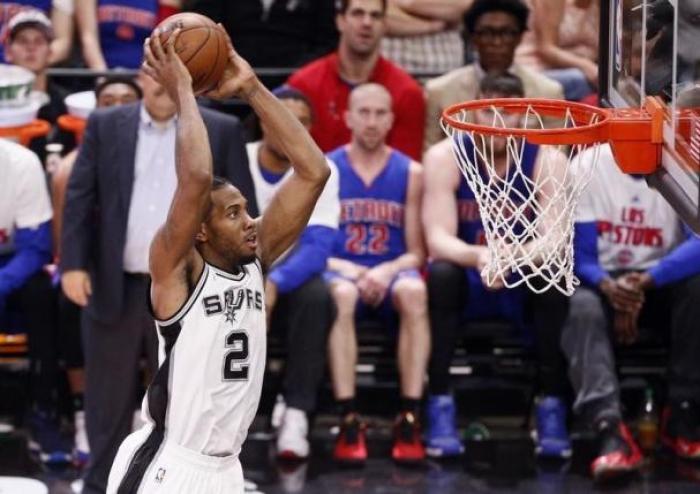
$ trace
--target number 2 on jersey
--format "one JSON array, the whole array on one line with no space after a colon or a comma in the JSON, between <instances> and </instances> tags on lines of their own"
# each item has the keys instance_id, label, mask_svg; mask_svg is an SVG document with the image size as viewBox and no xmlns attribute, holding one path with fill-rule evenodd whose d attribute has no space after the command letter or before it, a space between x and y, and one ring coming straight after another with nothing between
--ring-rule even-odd
<instances>
[{"instance_id":1,"label":"number 2 on jersey","mask_svg":"<svg viewBox=\"0 0 700 494\"><path fill-rule=\"evenodd\" d=\"M237 330L230 333L226 336L225 346L232 349L225 354L224 359L223 377L224 381L239 381L248 379L248 372L249 366L243 364L248 358L249 353L248 342L248 335L241 330Z\"/></svg>"},{"instance_id":2,"label":"number 2 on jersey","mask_svg":"<svg viewBox=\"0 0 700 494\"><path fill-rule=\"evenodd\" d=\"M389 230L386 224L371 224L368 229L367 225L354 223L346 225L346 241L345 250L350 253L358 255L368 254L375 255L385 254L388 250L387 244L389 239Z\"/></svg>"}]
</instances>

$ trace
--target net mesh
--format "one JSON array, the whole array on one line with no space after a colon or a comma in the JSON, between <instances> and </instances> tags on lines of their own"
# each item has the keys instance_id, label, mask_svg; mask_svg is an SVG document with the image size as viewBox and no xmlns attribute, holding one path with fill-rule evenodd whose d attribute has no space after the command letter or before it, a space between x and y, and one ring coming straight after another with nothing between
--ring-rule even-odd
<instances>
[{"instance_id":1,"label":"net mesh","mask_svg":"<svg viewBox=\"0 0 700 494\"><path fill-rule=\"evenodd\" d=\"M477 201L490 255L481 275L487 286L502 285L511 288L524 284L537 294L554 287L566 295L572 295L579 282L573 272L573 228L576 205L595 168L582 162L583 152L590 148L590 153L586 153L586 161L598 162L599 143L590 144L533 146L522 137L508 133L504 136L498 136L482 131L457 129L443 119L442 126L452 142L452 148L458 165ZM526 105L514 116L511 110L490 106L473 110L462 110L449 116L459 122L475 122L475 112L479 112L479 124L502 129L551 129L553 121L551 115L545 118L531 105ZM556 128L571 128L577 125L569 110L563 108L561 118L556 119ZM590 124L596 123L600 116L592 114Z\"/></svg>"}]
</instances>

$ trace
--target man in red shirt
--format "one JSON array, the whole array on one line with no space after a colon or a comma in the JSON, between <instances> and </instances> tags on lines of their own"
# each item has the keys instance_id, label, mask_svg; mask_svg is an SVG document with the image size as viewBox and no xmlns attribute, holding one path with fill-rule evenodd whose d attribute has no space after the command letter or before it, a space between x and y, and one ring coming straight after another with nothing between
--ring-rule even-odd
<instances>
[{"instance_id":1,"label":"man in red shirt","mask_svg":"<svg viewBox=\"0 0 700 494\"><path fill-rule=\"evenodd\" d=\"M422 88L402 69L380 56L380 42L385 30L386 0L340 0L335 22L341 35L337 52L322 57L304 66L291 76L287 83L305 94L312 102L315 118L311 133L316 142L324 152L332 150L350 141L351 136L344 119L349 93L355 86L368 82L374 82L385 86L392 96L395 119L394 126L388 137L387 144L418 160L421 156L425 105Z\"/></svg>"}]
</instances>

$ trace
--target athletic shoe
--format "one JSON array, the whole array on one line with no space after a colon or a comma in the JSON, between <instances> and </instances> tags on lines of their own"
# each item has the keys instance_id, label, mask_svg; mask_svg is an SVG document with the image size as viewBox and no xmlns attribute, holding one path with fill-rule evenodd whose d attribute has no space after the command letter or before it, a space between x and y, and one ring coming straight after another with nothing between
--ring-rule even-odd
<instances>
[{"instance_id":1,"label":"athletic shoe","mask_svg":"<svg viewBox=\"0 0 700 494\"><path fill-rule=\"evenodd\" d=\"M82 409L74 413L74 426L75 430L74 439L73 462L75 465L81 467L86 465L89 461L90 453L86 429L85 418L85 413Z\"/></svg>"},{"instance_id":2,"label":"athletic shoe","mask_svg":"<svg viewBox=\"0 0 700 494\"><path fill-rule=\"evenodd\" d=\"M336 441L333 456L335 460L342 463L359 464L364 463L368 456L366 443L365 430L365 424L361 422L357 414L351 413L344 418Z\"/></svg>"},{"instance_id":3,"label":"athletic shoe","mask_svg":"<svg viewBox=\"0 0 700 494\"><path fill-rule=\"evenodd\" d=\"M599 453L591 464L592 475L597 481L638 470L642 465L643 459L641 451L624 423L602 421L598 427Z\"/></svg>"},{"instance_id":4,"label":"athletic shoe","mask_svg":"<svg viewBox=\"0 0 700 494\"><path fill-rule=\"evenodd\" d=\"M50 417L49 414L39 411L32 411L29 416L28 422L31 438L29 445L30 450L37 454L42 462L49 465L56 465L70 462L72 458L69 442L61 434L57 422Z\"/></svg>"},{"instance_id":5,"label":"athletic shoe","mask_svg":"<svg viewBox=\"0 0 700 494\"><path fill-rule=\"evenodd\" d=\"M425 441L426 445L425 450L426 454L431 457L451 457L461 455L464 451L464 446L461 441L457 430L455 417L456 409L453 397L450 395L433 395L428 398L427 416L428 422L428 429L426 432Z\"/></svg>"},{"instance_id":6,"label":"athletic shoe","mask_svg":"<svg viewBox=\"0 0 700 494\"><path fill-rule=\"evenodd\" d=\"M309 442L307 438L308 432L308 422L306 414L304 411L289 407L284 413L277 440L277 456L282 459L293 460L297 460L306 459L309 454Z\"/></svg>"},{"instance_id":7,"label":"athletic shoe","mask_svg":"<svg viewBox=\"0 0 700 494\"><path fill-rule=\"evenodd\" d=\"M403 412L397 417L394 427L394 441L392 449L392 457L396 462L403 463L413 463L421 461L425 459L425 450L421 440L421 432L419 424L413 413L409 412Z\"/></svg>"},{"instance_id":8,"label":"athletic shoe","mask_svg":"<svg viewBox=\"0 0 700 494\"><path fill-rule=\"evenodd\" d=\"M662 416L661 439L662 443L667 446L679 457L685 459L700 459L700 407L688 401L684 401L665 408Z\"/></svg>"},{"instance_id":9,"label":"athletic shoe","mask_svg":"<svg viewBox=\"0 0 700 494\"><path fill-rule=\"evenodd\" d=\"M563 401L559 398L551 396L545 396L538 400L536 406L536 418L535 451L536 455L540 457L559 458L566 459L571 457L572 453L572 448L566 425L566 407Z\"/></svg>"}]
</instances>

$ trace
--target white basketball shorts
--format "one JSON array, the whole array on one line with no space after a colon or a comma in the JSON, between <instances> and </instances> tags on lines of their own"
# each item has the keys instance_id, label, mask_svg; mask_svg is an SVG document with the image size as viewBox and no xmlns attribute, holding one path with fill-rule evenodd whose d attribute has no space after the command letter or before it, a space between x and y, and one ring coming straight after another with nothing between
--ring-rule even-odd
<instances>
[{"instance_id":1,"label":"white basketball shorts","mask_svg":"<svg viewBox=\"0 0 700 494\"><path fill-rule=\"evenodd\" d=\"M244 481L241 466L237 456L219 457L204 455L170 442L166 439L147 470L136 493L141 494L242 494L244 490ZM147 425L129 435L122 443L112 466L108 481L107 494L116 494L120 483L127 471L134 454L144 442L151 432L151 424Z\"/></svg>"}]
</instances>

